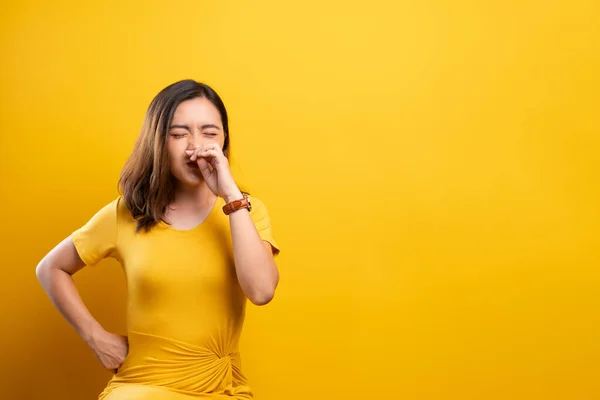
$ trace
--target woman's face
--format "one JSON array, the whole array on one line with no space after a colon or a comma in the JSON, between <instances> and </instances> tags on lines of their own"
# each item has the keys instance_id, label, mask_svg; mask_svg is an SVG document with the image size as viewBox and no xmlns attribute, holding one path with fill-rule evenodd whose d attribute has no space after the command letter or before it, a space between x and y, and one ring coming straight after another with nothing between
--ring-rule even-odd
<instances>
[{"instance_id":1,"label":"woman's face","mask_svg":"<svg viewBox=\"0 0 600 400\"><path fill-rule=\"evenodd\" d=\"M216 143L222 148L224 144L225 137L222 124L221 116L217 108L206 98L194 98L180 103L175 112L168 132L167 143L168 152L170 157L170 169L172 174L181 185L190 186L197 186L204 180L195 160L191 162L185 151L189 149L194 149L202 145L210 143Z\"/></svg>"}]
</instances>

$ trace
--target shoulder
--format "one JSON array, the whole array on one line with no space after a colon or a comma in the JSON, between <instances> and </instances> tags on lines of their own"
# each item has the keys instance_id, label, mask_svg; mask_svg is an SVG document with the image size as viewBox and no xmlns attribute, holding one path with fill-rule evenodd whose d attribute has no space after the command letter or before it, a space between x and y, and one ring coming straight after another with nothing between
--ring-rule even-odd
<instances>
[{"instance_id":1,"label":"shoulder","mask_svg":"<svg viewBox=\"0 0 600 400\"><path fill-rule=\"evenodd\" d=\"M103 206L100 211L110 212L116 215L118 214L129 213L127 206L125 201L121 195L119 195Z\"/></svg>"},{"instance_id":2,"label":"shoulder","mask_svg":"<svg viewBox=\"0 0 600 400\"><path fill-rule=\"evenodd\" d=\"M255 196L248 194L246 194L252 206L252 208L259 207L257 208L261 208L265 207L265 205L263 201L259 198Z\"/></svg>"},{"instance_id":3,"label":"shoulder","mask_svg":"<svg viewBox=\"0 0 600 400\"><path fill-rule=\"evenodd\" d=\"M125 226L129 229L131 225L135 226L137 223L130 210L125 199L120 195L113 200L111 204L114 209L114 214L115 212L117 222L119 226Z\"/></svg>"},{"instance_id":4,"label":"shoulder","mask_svg":"<svg viewBox=\"0 0 600 400\"><path fill-rule=\"evenodd\" d=\"M249 200L251 205L251 212L250 210L251 215L255 216L260 216L264 214L267 214L267 208L265 204L260 198L247 194Z\"/></svg>"},{"instance_id":5,"label":"shoulder","mask_svg":"<svg viewBox=\"0 0 600 400\"><path fill-rule=\"evenodd\" d=\"M111 203L111 205L115 208L115 212L118 214L131 214L129 209L128 208L125 199L120 195L114 199Z\"/></svg>"},{"instance_id":6,"label":"shoulder","mask_svg":"<svg viewBox=\"0 0 600 400\"><path fill-rule=\"evenodd\" d=\"M273 236L271 225L271 220L267 208L262 200L256 197L248 195L252 207L250 213L252 219L262 240L270 243L273 249L274 254L279 254L279 247Z\"/></svg>"},{"instance_id":7,"label":"shoulder","mask_svg":"<svg viewBox=\"0 0 600 400\"><path fill-rule=\"evenodd\" d=\"M103 206L97 211L95 217L99 217L108 219L113 220L118 223L119 222L125 222L133 220L131 213L128 208L125 201L121 195L119 195Z\"/></svg>"},{"instance_id":8,"label":"shoulder","mask_svg":"<svg viewBox=\"0 0 600 400\"><path fill-rule=\"evenodd\" d=\"M269 213L267 209L267 206L263 200L259 198L254 196L248 195L250 202L251 206L250 215L254 222L259 226L270 226L270 218Z\"/></svg>"}]
</instances>

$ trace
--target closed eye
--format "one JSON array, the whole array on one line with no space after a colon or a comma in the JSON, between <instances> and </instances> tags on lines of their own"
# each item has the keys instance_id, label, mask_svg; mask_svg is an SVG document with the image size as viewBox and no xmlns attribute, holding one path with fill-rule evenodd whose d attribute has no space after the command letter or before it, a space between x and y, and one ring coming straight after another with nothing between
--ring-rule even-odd
<instances>
[{"instance_id":1,"label":"closed eye","mask_svg":"<svg viewBox=\"0 0 600 400\"><path fill-rule=\"evenodd\" d=\"M170 133L172 134L170 135L176 139L178 139L182 138L188 134L183 133L185 134Z\"/></svg>"}]
</instances>

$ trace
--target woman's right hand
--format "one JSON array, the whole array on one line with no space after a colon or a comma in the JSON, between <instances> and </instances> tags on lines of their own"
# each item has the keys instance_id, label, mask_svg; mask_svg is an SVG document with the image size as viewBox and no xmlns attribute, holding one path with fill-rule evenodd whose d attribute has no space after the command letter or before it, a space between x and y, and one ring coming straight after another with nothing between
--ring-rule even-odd
<instances>
[{"instance_id":1,"label":"woman's right hand","mask_svg":"<svg viewBox=\"0 0 600 400\"><path fill-rule=\"evenodd\" d=\"M88 344L97 358L101 363L105 369L112 371L114 373L121 366L127 355L129 346L127 337L112 333L100 328L96 330L89 340Z\"/></svg>"}]
</instances>

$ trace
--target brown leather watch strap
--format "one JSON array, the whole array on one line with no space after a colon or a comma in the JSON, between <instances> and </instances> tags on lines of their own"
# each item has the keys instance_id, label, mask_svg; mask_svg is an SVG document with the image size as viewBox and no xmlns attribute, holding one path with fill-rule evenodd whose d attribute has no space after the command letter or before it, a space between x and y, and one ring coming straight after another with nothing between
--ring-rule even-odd
<instances>
[{"instance_id":1,"label":"brown leather watch strap","mask_svg":"<svg viewBox=\"0 0 600 400\"><path fill-rule=\"evenodd\" d=\"M227 215L231 214L233 212L243 208L247 208L250 212L251 206L247 196L243 195L245 196L241 199L233 201L223 206L223 212Z\"/></svg>"}]
</instances>

